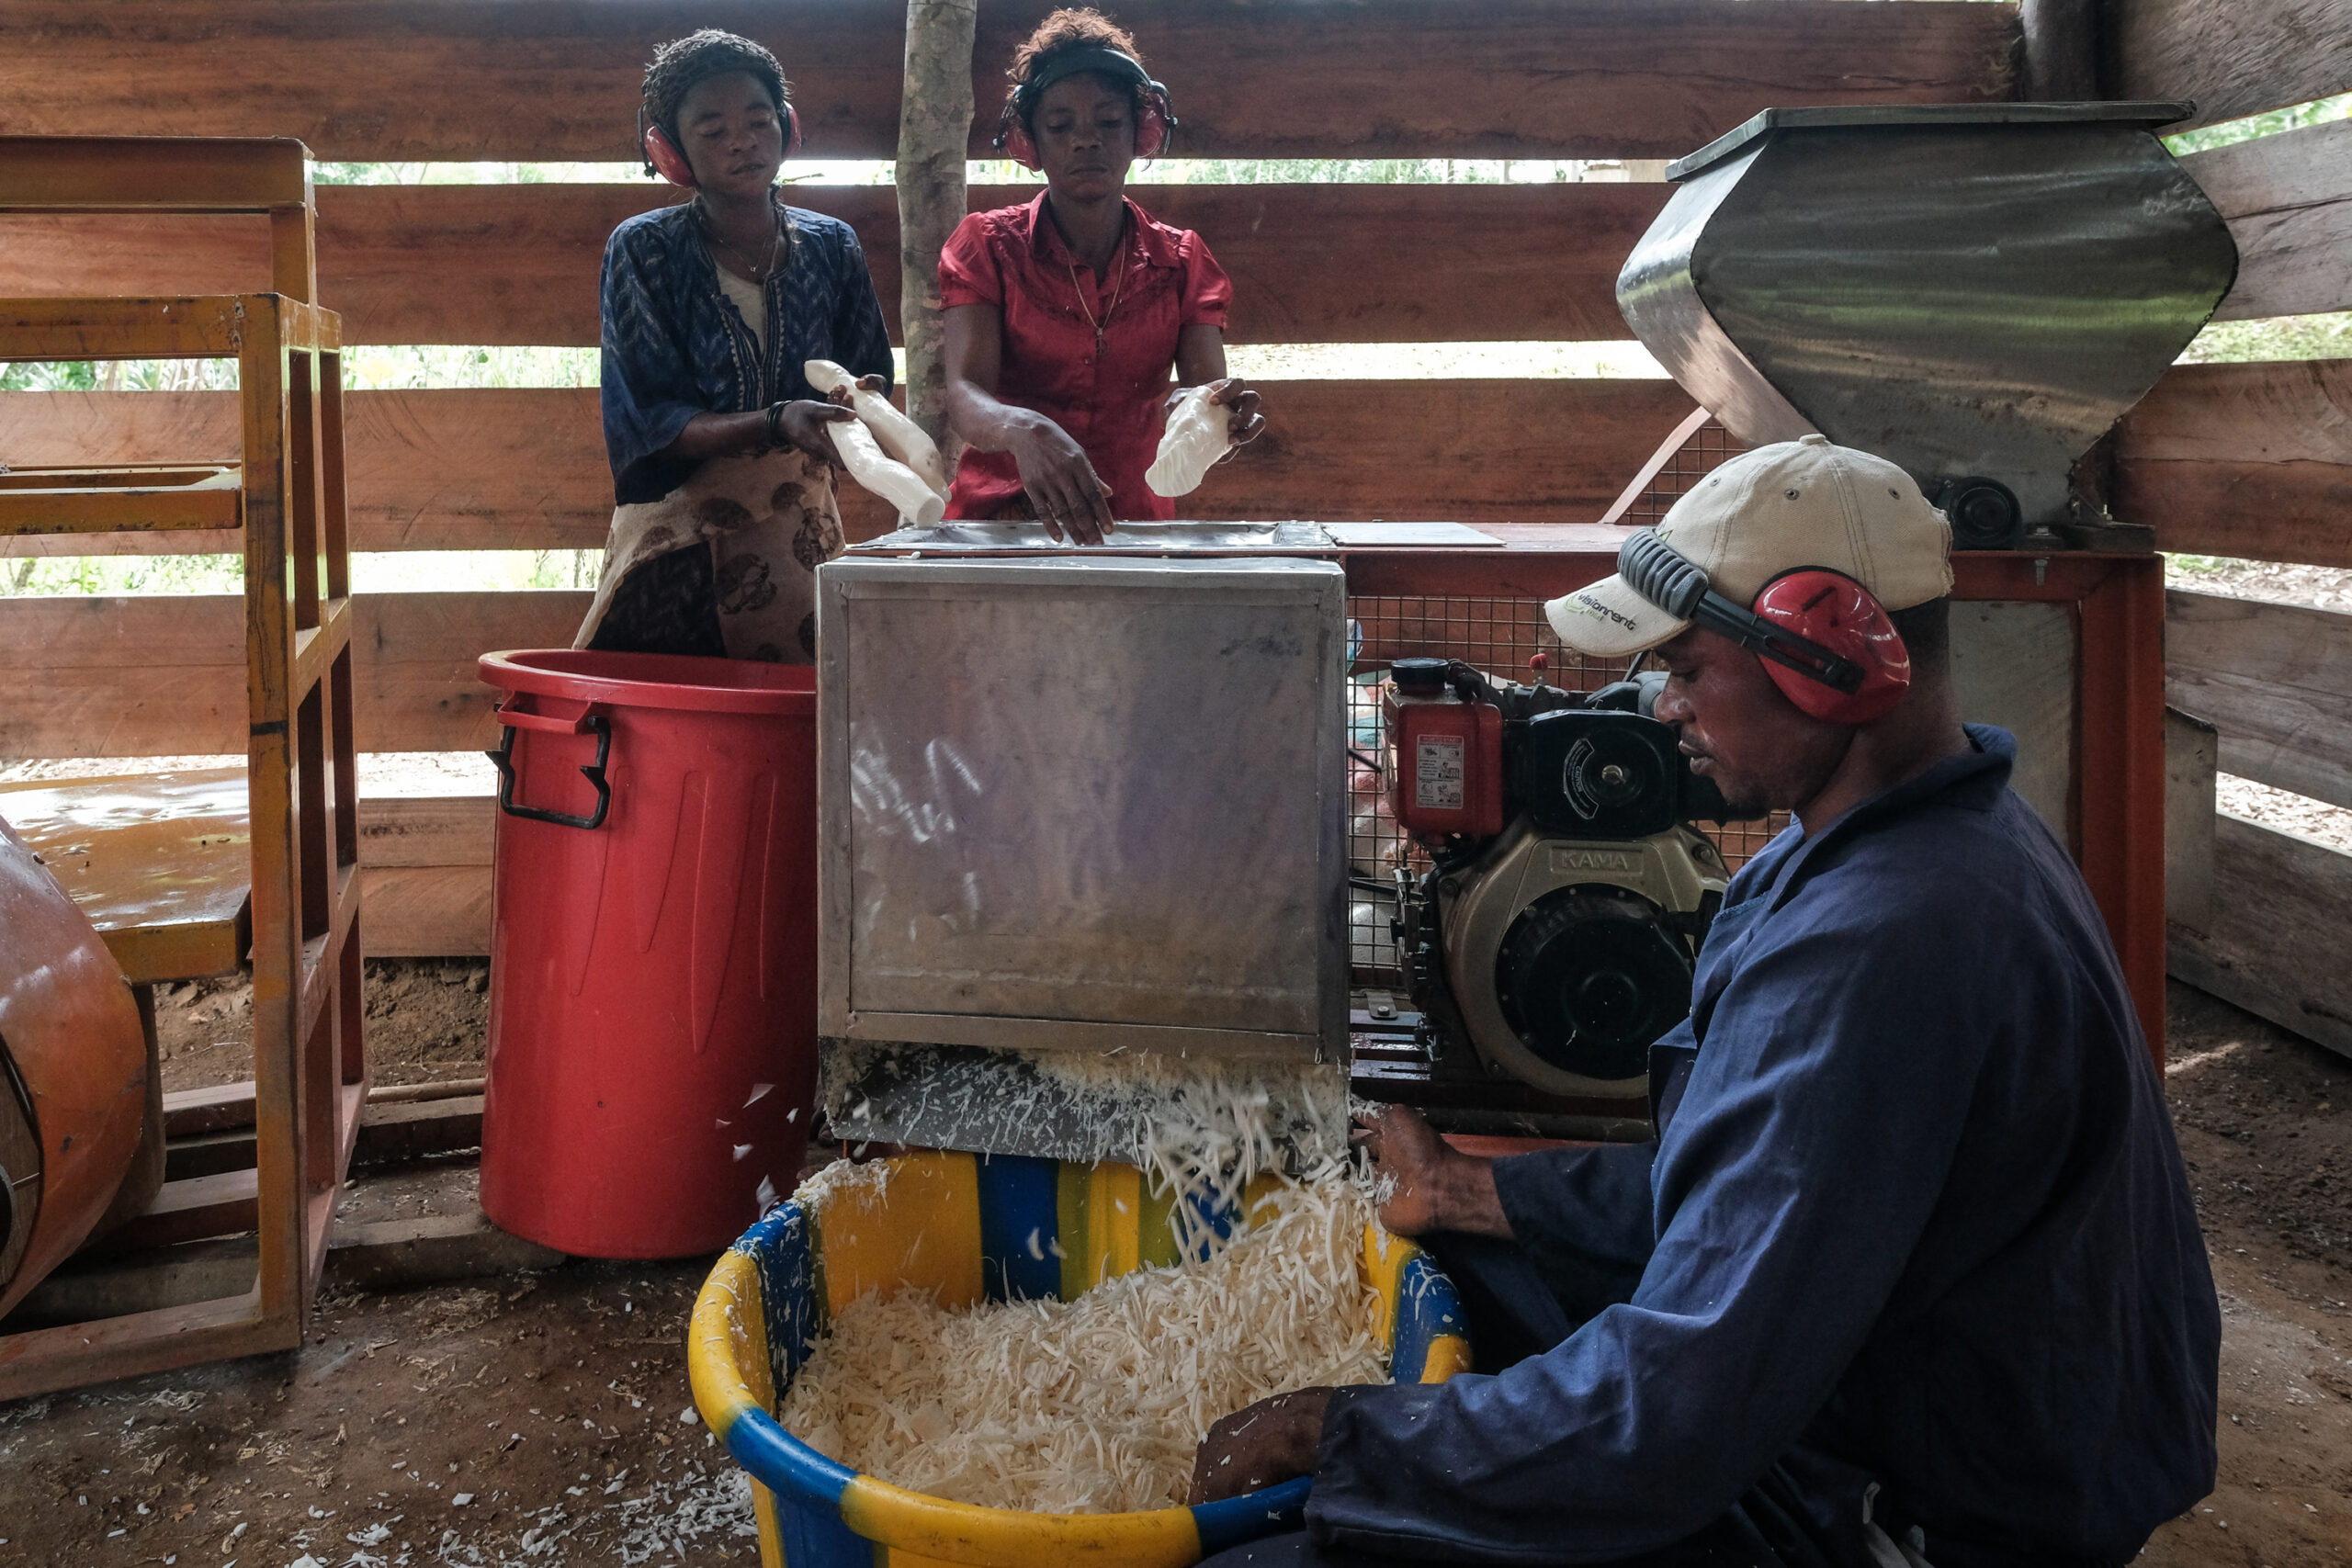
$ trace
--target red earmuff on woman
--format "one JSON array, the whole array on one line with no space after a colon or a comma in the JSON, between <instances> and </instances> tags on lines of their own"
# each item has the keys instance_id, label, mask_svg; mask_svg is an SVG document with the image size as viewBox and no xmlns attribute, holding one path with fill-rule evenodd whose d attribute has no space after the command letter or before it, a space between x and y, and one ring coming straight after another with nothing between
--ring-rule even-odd
<instances>
[{"instance_id":1,"label":"red earmuff on woman","mask_svg":"<svg viewBox=\"0 0 2352 1568\"><path fill-rule=\"evenodd\" d=\"M685 189L695 189L698 183L685 156L659 124L648 123L640 109L640 142L648 168L675 186ZM801 142L801 130L792 105L787 100L781 107L785 123L785 157L796 155Z\"/></svg>"},{"instance_id":2,"label":"red earmuff on woman","mask_svg":"<svg viewBox=\"0 0 2352 1568\"><path fill-rule=\"evenodd\" d=\"M1035 172L1040 166L1027 122L1042 92L1055 83L1080 73L1095 72L1131 85L1136 90L1136 158L1148 159L1166 154L1178 124L1165 85L1151 78L1140 62L1122 51L1104 45L1073 49L1055 55L1033 77L1012 89L1002 109L993 146L1023 167Z\"/></svg>"}]
</instances>

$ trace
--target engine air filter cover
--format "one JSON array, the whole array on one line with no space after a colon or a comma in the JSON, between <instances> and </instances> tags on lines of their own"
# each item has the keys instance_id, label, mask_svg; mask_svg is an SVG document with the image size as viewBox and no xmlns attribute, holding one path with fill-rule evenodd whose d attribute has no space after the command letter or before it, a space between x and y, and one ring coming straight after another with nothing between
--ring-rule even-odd
<instances>
[{"instance_id":1,"label":"engine air filter cover","mask_svg":"<svg viewBox=\"0 0 2352 1568\"><path fill-rule=\"evenodd\" d=\"M1520 807L1540 829L1579 837L1634 840L1667 831L1679 822L1698 818L1721 819L1728 812L1714 784L1690 773L1670 726L1640 715L1603 710L1562 710L1529 720L1517 784Z\"/></svg>"}]
</instances>

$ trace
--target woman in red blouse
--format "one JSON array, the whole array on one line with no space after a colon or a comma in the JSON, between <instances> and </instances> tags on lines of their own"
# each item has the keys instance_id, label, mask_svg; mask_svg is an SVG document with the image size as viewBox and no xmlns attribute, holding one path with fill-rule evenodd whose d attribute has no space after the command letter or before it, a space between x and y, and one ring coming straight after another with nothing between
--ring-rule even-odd
<instances>
[{"instance_id":1,"label":"woman in red blouse","mask_svg":"<svg viewBox=\"0 0 2352 1568\"><path fill-rule=\"evenodd\" d=\"M1124 194L1132 162L1162 150L1173 125L1165 93L1143 68L1132 38L1096 11L1057 10L1016 52L1000 144L1046 175L1047 190L1033 203L967 216L945 245L940 262L948 424L966 444L946 514L956 518L1037 517L1056 537L1099 545L1116 519L1169 519L1174 507L1145 484L1170 400L1182 388L1224 381L1215 400L1229 408L1233 438L1246 442L1262 428L1256 393L1227 376L1223 338L1231 285L1198 234L1158 223Z\"/></svg>"}]
</instances>

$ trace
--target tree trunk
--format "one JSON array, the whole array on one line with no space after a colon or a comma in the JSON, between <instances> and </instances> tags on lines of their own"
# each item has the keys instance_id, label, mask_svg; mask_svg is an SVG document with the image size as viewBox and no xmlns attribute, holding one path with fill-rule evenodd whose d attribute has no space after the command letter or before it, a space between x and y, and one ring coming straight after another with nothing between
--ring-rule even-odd
<instances>
[{"instance_id":1,"label":"tree trunk","mask_svg":"<svg viewBox=\"0 0 2352 1568\"><path fill-rule=\"evenodd\" d=\"M907 355L906 405L909 415L939 444L952 468L956 448L945 434L941 305L936 271L942 247L966 212L966 157L974 112L972 70L978 0L908 0L903 95L896 175L901 236L902 324Z\"/></svg>"}]
</instances>

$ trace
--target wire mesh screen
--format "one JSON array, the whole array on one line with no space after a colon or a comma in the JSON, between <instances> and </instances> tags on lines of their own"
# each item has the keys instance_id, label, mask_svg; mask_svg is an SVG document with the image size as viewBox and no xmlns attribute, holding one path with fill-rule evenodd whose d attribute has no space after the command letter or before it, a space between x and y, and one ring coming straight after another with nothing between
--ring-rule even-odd
<instances>
[{"instance_id":1,"label":"wire mesh screen","mask_svg":"<svg viewBox=\"0 0 2352 1568\"><path fill-rule=\"evenodd\" d=\"M1401 863L1426 871L1427 856L1401 833L1389 809L1380 694L1390 662L1400 658L1436 657L1462 660L1495 680L1527 682L1536 678L1571 691L1590 692L1623 677L1631 668L1626 660L1594 661L1563 648L1544 620L1540 603L1523 599L1361 596L1350 598L1349 615L1360 637L1351 684L1350 833L1352 976L1357 986L1398 985L1402 978L1392 931L1394 871ZM1787 820L1777 815L1767 822L1708 827L1727 863L1736 869Z\"/></svg>"},{"instance_id":2,"label":"wire mesh screen","mask_svg":"<svg viewBox=\"0 0 2352 1568\"><path fill-rule=\"evenodd\" d=\"M1714 419L1709 418L1669 457L1631 502L1611 521L1644 527L1658 522L1672 504L1722 462L1746 449Z\"/></svg>"}]
</instances>

